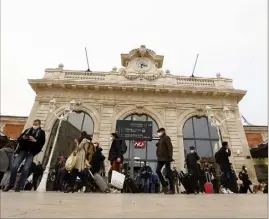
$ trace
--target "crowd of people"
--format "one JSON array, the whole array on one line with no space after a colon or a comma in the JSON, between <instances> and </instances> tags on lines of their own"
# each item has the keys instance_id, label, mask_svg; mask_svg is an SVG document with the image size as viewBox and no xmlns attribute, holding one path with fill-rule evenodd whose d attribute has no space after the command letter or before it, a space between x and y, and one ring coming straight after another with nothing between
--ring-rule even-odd
<instances>
[{"instance_id":1,"label":"crowd of people","mask_svg":"<svg viewBox=\"0 0 269 219\"><path fill-rule=\"evenodd\" d=\"M132 180L128 174L128 169L124 168L124 153L126 153L127 146L124 140L118 138L117 133L111 133L111 145L108 155L108 159L110 163L110 168L108 172L107 182L110 186L113 171L124 173L128 179L128 183L133 182L133 187L131 192L146 191L150 193L161 192L168 194L183 193L218 193L219 191L224 194L253 192L250 187L252 183L249 178L246 166L243 166L241 171L237 176L229 160L231 153L227 142L222 142L222 147L215 153L215 161L219 166L221 173L221 187L218 186L216 172L212 165L206 164L202 169L199 163L200 158L196 151L194 146L190 146L190 151L186 156L185 163L187 171L179 171L172 167L173 159L173 146L170 138L163 127L157 131L159 140L156 146L157 164L156 173L146 164L140 169L138 181ZM98 142L91 140L93 139L84 130L75 141L75 148L72 152L69 157L60 156L57 161L55 167L55 171L54 190L58 190L67 193L73 193L83 188L85 193L102 190L93 176L97 174L105 178L106 175L104 162L106 158L102 153L102 149ZM45 141L45 133L40 127L41 121L36 119L31 128L25 130L18 139L18 145L15 150L11 147L7 146L0 150L0 177L2 190L6 192L12 189L16 192L23 190L27 185L27 179L32 175L32 186L35 191L42 176L43 170L41 163L35 164L33 161L34 157L41 151ZM264 186L261 183L254 192L263 190ZM238 179L241 180L241 184L238 188ZM111 188L110 191L115 191L115 188ZM127 191L122 188L122 192Z\"/></svg>"}]
</instances>

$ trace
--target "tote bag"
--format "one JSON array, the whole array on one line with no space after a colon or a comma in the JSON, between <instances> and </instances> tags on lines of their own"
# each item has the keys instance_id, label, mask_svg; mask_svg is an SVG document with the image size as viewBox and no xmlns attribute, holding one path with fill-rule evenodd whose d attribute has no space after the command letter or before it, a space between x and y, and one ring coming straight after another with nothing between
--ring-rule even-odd
<instances>
[{"instance_id":1,"label":"tote bag","mask_svg":"<svg viewBox=\"0 0 269 219\"><path fill-rule=\"evenodd\" d=\"M74 167L76 164L76 156L72 153L68 158L66 161L65 165L65 169L68 171L71 171Z\"/></svg>"},{"instance_id":2,"label":"tote bag","mask_svg":"<svg viewBox=\"0 0 269 219\"><path fill-rule=\"evenodd\" d=\"M114 187L120 190L123 188L124 183L125 179L125 175L113 170L112 173L111 183L110 184Z\"/></svg>"}]
</instances>

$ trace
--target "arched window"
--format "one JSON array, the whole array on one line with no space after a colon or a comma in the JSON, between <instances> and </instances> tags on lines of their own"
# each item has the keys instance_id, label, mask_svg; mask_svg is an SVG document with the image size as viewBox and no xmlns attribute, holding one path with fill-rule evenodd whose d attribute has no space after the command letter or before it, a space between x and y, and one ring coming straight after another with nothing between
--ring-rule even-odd
<instances>
[{"instance_id":1,"label":"arched window","mask_svg":"<svg viewBox=\"0 0 269 219\"><path fill-rule=\"evenodd\" d=\"M71 113L67 119L66 121L62 121L62 124L60 129L56 147L54 151L54 152L51 165L55 165L54 164L59 156L63 156L68 157L71 153L73 150L75 146L74 141L74 139L77 139L82 131L86 131L89 135L93 135L94 125L92 118L89 115L82 111L76 111L78 112ZM51 133L46 150L43 161L43 165L46 165L48 161L52 148L56 133L59 122L58 119L53 126Z\"/></svg>"},{"instance_id":2,"label":"arched window","mask_svg":"<svg viewBox=\"0 0 269 219\"><path fill-rule=\"evenodd\" d=\"M219 140L218 133L216 128L211 126L211 125L208 121L207 117L193 117L189 119L188 119L184 125L183 130L184 150L185 156L190 152L189 148L190 146L194 146L197 152L200 157L201 161L214 162L214 156L215 152L219 149Z\"/></svg>"},{"instance_id":3,"label":"arched window","mask_svg":"<svg viewBox=\"0 0 269 219\"><path fill-rule=\"evenodd\" d=\"M124 157L125 161L130 163L133 159L134 164L129 165L134 167L134 172L136 172L135 168L137 167L138 168L146 162L150 165L153 171L157 170L156 169L157 162L156 149L156 143L158 142L158 138L154 138L152 139L154 140L145 142L146 144L145 148L140 148L135 146L136 141L126 141L128 148L127 152L124 155ZM153 118L148 115L144 114L133 114L124 119L124 120L139 121L152 121L153 123L153 135L157 134L158 126L156 122Z\"/></svg>"}]
</instances>

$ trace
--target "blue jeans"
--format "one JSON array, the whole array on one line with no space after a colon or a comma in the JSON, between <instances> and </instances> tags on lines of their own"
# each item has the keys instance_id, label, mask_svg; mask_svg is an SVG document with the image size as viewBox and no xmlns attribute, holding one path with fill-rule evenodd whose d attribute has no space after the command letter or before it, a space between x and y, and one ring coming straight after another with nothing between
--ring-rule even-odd
<instances>
[{"instance_id":1,"label":"blue jeans","mask_svg":"<svg viewBox=\"0 0 269 219\"><path fill-rule=\"evenodd\" d=\"M14 160L11 169L11 173L9 185L12 189L14 187L17 175L17 172L19 167L23 161L25 159L26 159L25 164L21 173L20 179L16 188L23 189L28 176L29 170L33 161L34 155L25 151L20 151Z\"/></svg>"},{"instance_id":2,"label":"blue jeans","mask_svg":"<svg viewBox=\"0 0 269 219\"><path fill-rule=\"evenodd\" d=\"M221 183L224 188L228 189L229 188L230 190L231 184L231 171L229 170L223 170L222 173L221 179L222 177Z\"/></svg>"}]
</instances>

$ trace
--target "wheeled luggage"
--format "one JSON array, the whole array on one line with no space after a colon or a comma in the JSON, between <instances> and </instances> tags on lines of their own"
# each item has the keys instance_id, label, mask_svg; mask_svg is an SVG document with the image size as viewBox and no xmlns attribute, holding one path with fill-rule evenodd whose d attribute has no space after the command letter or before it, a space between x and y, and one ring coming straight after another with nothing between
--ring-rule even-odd
<instances>
[{"instance_id":1,"label":"wheeled luggage","mask_svg":"<svg viewBox=\"0 0 269 219\"><path fill-rule=\"evenodd\" d=\"M11 173L11 171L9 170L5 172L2 179L1 183L1 187L3 188L9 185L9 181Z\"/></svg>"},{"instance_id":2,"label":"wheeled luggage","mask_svg":"<svg viewBox=\"0 0 269 219\"><path fill-rule=\"evenodd\" d=\"M182 171L181 171L178 176L180 181L180 182L184 188L187 194L195 193L194 192L194 188L192 187L193 183L192 182L191 175L187 173L185 173Z\"/></svg>"},{"instance_id":3,"label":"wheeled luggage","mask_svg":"<svg viewBox=\"0 0 269 219\"><path fill-rule=\"evenodd\" d=\"M95 183L102 192L108 192L109 190L109 189L108 185L100 174L96 173L93 175L91 171L89 169L89 172Z\"/></svg>"},{"instance_id":4,"label":"wheeled luggage","mask_svg":"<svg viewBox=\"0 0 269 219\"><path fill-rule=\"evenodd\" d=\"M129 176L126 176L124 183L128 190L132 193L139 193L139 189L137 185L133 179Z\"/></svg>"},{"instance_id":5,"label":"wheeled luggage","mask_svg":"<svg viewBox=\"0 0 269 219\"><path fill-rule=\"evenodd\" d=\"M207 171L205 174L206 178L206 183L204 185L204 190L206 194L210 194L214 193L213 184L212 184L210 179L210 175Z\"/></svg>"}]
</instances>

